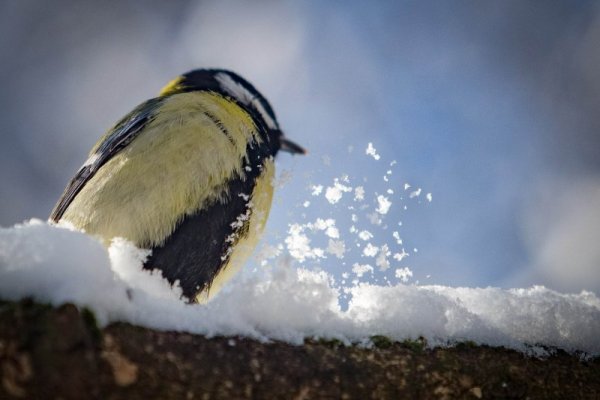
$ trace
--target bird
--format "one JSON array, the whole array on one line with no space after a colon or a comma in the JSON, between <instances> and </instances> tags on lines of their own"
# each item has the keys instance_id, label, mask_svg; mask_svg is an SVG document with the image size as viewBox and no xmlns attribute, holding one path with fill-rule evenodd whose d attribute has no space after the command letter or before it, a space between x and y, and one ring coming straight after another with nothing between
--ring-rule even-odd
<instances>
[{"instance_id":1,"label":"bird","mask_svg":"<svg viewBox=\"0 0 600 400\"><path fill-rule=\"evenodd\" d=\"M179 284L183 299L191 303L204 303L213 297L242 267L256 245L263 231L271 206L274 188L273 182L275 171L274 158L280 151L295 154L305 154L306 150L284 136L271 105L253 85L236 73L225 69L195 69L173 79L154 97L140 104L108 130L92 148L87 159L70 181L50 214L49 221L54 224L66 224L97 237L107 246L117 237L124 238L139 248L151 250L143 265L144 270L159 270L171 285Z\"/></svg>"}]
</instances>

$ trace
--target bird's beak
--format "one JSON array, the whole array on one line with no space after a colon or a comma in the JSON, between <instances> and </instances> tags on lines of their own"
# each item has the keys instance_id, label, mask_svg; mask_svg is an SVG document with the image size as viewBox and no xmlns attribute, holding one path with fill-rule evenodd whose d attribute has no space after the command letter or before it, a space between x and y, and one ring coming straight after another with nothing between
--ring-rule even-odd
<instances>
[{"instance_id":1,"label":"bird's beak","mask_svg":"<svg viewBox=\"0 0 600 400\"><path fill-rule=\"evenodd\" d=\"M280 150L283 151L293 154L307 154L307 151L302 147L288 139L282 135L281 137L280 135L280 143L281 145Z\"/></svg>"}]
</instances>

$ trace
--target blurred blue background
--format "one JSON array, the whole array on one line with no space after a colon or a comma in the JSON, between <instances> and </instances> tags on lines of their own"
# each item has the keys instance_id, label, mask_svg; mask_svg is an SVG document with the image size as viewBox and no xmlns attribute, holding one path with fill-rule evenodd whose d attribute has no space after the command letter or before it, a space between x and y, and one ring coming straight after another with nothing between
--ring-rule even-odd
<instances>
[{"instance_id":1,"label":"blurred blue background","mask_svg":"<svg viewBox=\"0 0 600 400\"><path fill-rule=\"evenodd\" d=\"M600 290L600 78L600 7L593 1L320 2L172 1L5 1L0 4L0 136L0 225L8 226L35 216L45 219L69 179L85 159L89 148L106 129L140 102L157 94L161 86L178 74L199 67L227 67L246 77L270 100L287 135L310 150L308 157L279 156L279 171L285 171L268 226L268 243L283 242L290 223L312 221L317 217L334 218L348 249L363 243L348 232L352 213L357 214L357 228L373 231L375 246L388 242L395 253L403 246L410 256L390 267L411 267L414 282L460 286L527 286L540 283L561 291ZM368 209L359 211L349 192L335 206L311 194L311 185L330 186L346 173L352 187L364 185ZM361 256L360 249L349 252L343 261L330 256L319 265L339 276L357 262L375 264ZM366 216L376 208L375 198L390 189L393 204L382 225L373 227ZM403 184L424 188L421 197L409 199ZM370 141L382 157L378 162L364 153ZM394 159L396 163L387 183L382 179ZM396 245L391 232L400 232L404 245ZM432 203L425 199L426 192L434 194Z\"/></svg>"}]
</instances>

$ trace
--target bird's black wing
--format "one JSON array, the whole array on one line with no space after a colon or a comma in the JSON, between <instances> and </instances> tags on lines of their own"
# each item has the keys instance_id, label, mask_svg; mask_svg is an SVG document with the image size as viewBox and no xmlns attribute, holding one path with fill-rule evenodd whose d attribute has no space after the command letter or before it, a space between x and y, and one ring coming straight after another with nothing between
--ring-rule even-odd
<instances>
[{"instance_id":1,"label":"bird's black wing","mask_svg":"<svg viewBox=\"0 0 600 400\"><path fill-rule=\"evenodd\" d=\"M51 213L50 218L51 221L58 222L73 200L86 184L104 164L128 145L154 117L157 109L165 99L160 97L144 102L118 122L112 129L107 132L93 148L88 159L71 180Z\"/></svg>"}]
</instances>

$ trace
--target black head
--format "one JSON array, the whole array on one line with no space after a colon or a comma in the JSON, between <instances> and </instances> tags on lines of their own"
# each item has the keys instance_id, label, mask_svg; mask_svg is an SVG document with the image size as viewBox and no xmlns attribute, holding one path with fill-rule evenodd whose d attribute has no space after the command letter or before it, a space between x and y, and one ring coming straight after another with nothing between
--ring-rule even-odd
<instances>
[{"instance_id":1,"label":"black head","mask_svg":"<svg viewBox=\"0 0 600 400\"><path fill-rule=\"evenodd\" d=\"M196 69L182 75L171 82L161 91L160 96L166 96L181 93L196 91L213 91L232 99L251 114L258 126L263 128L269 140L275 144L274 153L280 150L289 152L293 154L306 154L305 149L285 138L280 128L273 110L270 104L256 88L246 80L234 72L222 69Z\"/></svg>"}]
</instances>

